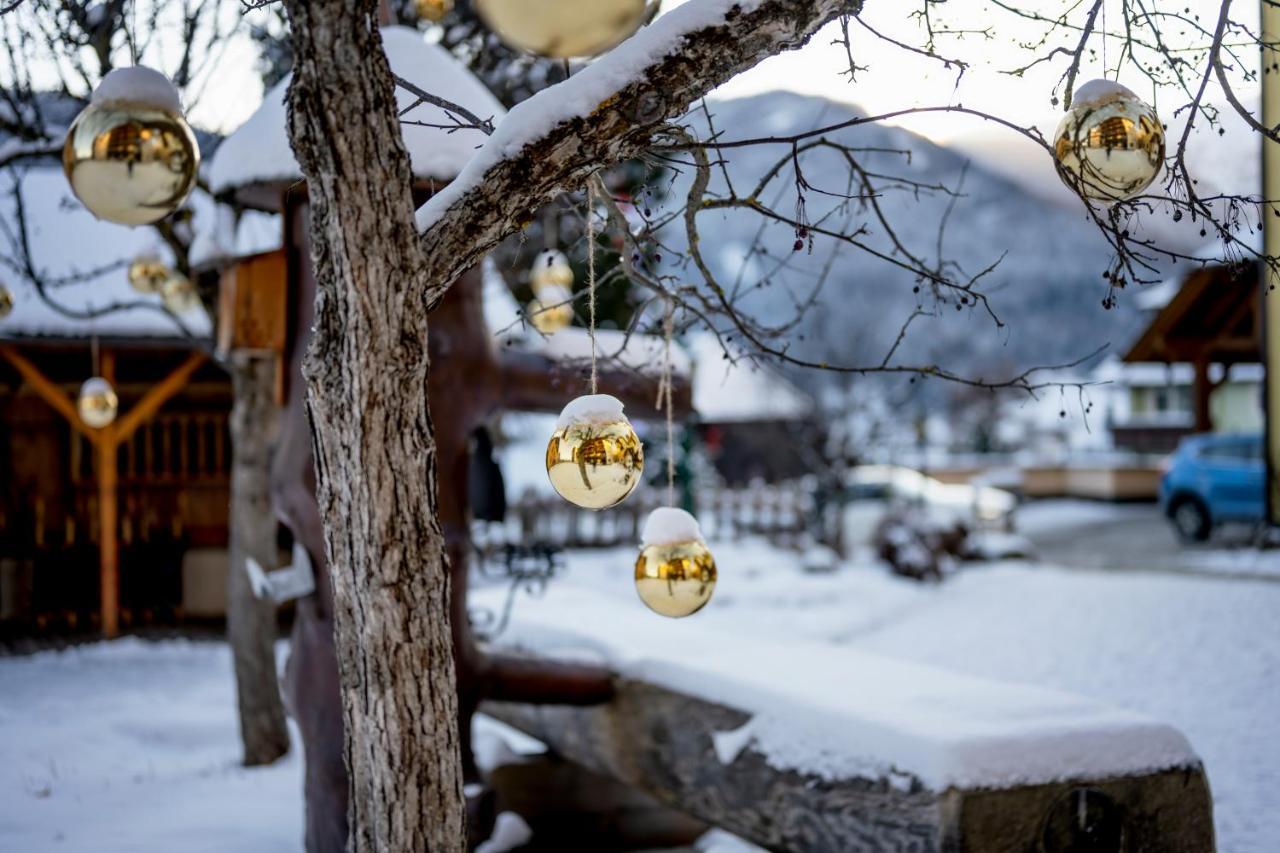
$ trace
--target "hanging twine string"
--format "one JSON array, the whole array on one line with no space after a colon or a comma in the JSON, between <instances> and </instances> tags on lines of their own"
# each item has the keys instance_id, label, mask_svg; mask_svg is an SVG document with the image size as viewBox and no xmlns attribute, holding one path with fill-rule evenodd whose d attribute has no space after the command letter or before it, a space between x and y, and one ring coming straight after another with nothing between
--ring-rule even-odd
<instances>
[{"instance_id":1,"label":"hanging twine string","mask_svg":"<svg viewBox=\"0 0 1280 853\"><path fill-rule=\"evenodd\" d=\"M674 300L667 299L663 324L664 348L663 364L655 408L665 408L667 447L667 502L669 506L675 507L675 443L674 432L673 371L671 353L674 325Z\"/></svg>"},{"instance_id":2,"label":"hanging twine string","mask_svg":"<svg viewBox=\"0 0 1280 853\"><path fill-rule=\"evenodd\" d=\"M94 376L101 376L99 348L99 343L96 333L91 335L91 349L92 371Z\"/></svg>"},{"instance_id":3,"label":"hanging twine string","mask_svg":"<svg viewBox=\"0 0 1280 853\"><path fill-rule=\"evenodd\" d=\"M587 247L589 323L588 329L591 347L590 376L590 392L594 395L598 390L597 350L596 341L596 282L595 259L595 230L593 217L595 198L594 175L587 183L586 233Z\"/></svg>"}]
</instances>

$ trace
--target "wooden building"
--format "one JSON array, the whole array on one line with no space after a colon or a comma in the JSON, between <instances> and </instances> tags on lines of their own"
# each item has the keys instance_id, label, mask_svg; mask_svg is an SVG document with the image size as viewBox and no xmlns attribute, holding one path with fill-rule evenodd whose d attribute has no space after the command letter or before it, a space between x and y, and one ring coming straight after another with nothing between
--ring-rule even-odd
<instances>
[{"instance_id":1,"label":"wooden building","mask_svg":"<svg viewBox=\"0 0 1280 853\"><path fill-rule=\"evenodd\" d=\"M32 169L23 179L30 258L59 309L42 300L31 281L13 277L5 282L16 301L12 313L0 320L0 638L45 633L103 632L109 635L139 626L221 615L227 535L230 385L226 374L207 357L212 326L202 310L180 316L181 328L156 308L160 297L133 292L124 265L136 255L154 250L150 229L130 229L98 221L78 206L65 204L69 194L59 168ZM76 415L75 400L80 385L95 373L112 381L120 400L118 419L103 429L90 429ZM101 314L105 307L130 306Z\"/></svg>"},{"instance_id":2,"label":"wooden building","mask_svg":"<svg viewBox=\"0 0 1280 853\"><path fill-rule=\"evenodd\" d=\"M1154 310L1147 328L1122 358L1126 367L1166 365L1190 367L1189 400L1183 401L1185 383L1176 381L1179 370L1170 370L1163 386L1150 388L1149 401L1152 417L1137 420L1129 427L1112 425L1116 445L1158 453L1172 450L1183 435L1254 422L1250 417L1224 410L1228 405L1244 406L1260 420L1261 402L1229 384L1235 379L1247 379L1240 372L1261 362L1261 300L1257 270L1251 265L1209 265L1159 287L1146 302ZM1174 416L1187 409L1189 404L1186 420ZM1135 396L1135 404L1146 399Z\"/></svg>"}]
</instances>

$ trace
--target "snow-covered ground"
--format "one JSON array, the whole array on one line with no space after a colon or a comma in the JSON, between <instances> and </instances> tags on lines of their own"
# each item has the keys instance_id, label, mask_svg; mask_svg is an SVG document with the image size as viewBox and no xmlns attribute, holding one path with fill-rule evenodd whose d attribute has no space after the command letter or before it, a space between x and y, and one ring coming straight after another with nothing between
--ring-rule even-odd
<instances>
[{"instance_id":1,"label":"snow-covered ground","mask_svg":"<svg viewBox=\"0 0 1280 853\"><path fill-rule=\"evenodd\" d=\"M1215 798L1220 850L1228 853L1270 853L1280 835L1280 699L1280 583L1235 578L1065 571L1031 563L970 567L939 587L898 580L871 566L847 567L830 574L803 574L793 555L750 541L713 544L720 571L717 593L693 624L722 638L726 648L745 634L754 642L822 647L837 655L881 655L981 677L1066 691L1165 720L1181 729L1206 764ZM221 643L123 641L0 661L0 850L43 851L297 851L301 845L301 765L296 755L272 769L239 769L229 654ZM655 638L674 635L675 626L643 609L631 586L631 549L572 554L569 571L541 599L517 598L512 635L557 601L588 595L603 608L589 623L651 619ZM698 665L716 667L717 654L707 654Z\"/></svg>"},{"instance_id":2,"label":"snow-covered ground","mask_svg":"<svg viewBox=\"0 0 1280 853\"><path fill-rule=\"evenodd\" d=\"M0 850L27 853L50 851L229 853L293 853L301 848L302 826L301 760L296 751L272 768L247 770L240 767L230 649L218 642L121 640L0 661Z\"/></svg>"}]
</instances>

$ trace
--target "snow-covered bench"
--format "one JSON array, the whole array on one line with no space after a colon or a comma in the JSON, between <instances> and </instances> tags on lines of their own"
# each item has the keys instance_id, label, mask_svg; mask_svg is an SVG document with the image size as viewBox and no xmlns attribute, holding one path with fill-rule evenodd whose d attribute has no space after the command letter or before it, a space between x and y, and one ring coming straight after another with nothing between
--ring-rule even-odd
<instances>
[{"instance_id":1,"label":"snow-covered bench","mask_svg":"<svg viewBox=\"0 0 1280 853\"><path fill-rule=\"evenodd\" d=\"M1211 803L1203 769L1183 734L1165 723L1061 692L989 681L802 640L778 646L704 629L688 620L674 625L617 607L617 601L582 589L557 591L556 607L525 606L502 644L534 654L581 655L607 662L618 674L616 700L595 709L489 703L485 711L539 739L566 758L638 788L710 824L772 849L792 851L969 851L1012 853L1086 850L1203 853L1214 849Z\"/></svg>"}]
</instances>

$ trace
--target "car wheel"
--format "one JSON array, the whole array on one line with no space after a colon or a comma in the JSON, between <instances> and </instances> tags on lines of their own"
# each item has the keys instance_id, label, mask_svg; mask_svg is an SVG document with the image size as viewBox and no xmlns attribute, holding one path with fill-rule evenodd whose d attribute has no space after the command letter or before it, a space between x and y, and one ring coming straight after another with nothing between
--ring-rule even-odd
<instances>
[{"instance_id":1,"label":"car wheel","mask_svg":"<svg viewBox=\"0 0 1280 853\"><path fill-rule=\"evenodd\" d=\"M1187 541L1201 542L1208 540L1211 529L1211 520L1208 510L1200 500L1190 497L1179 499L1170 512L1170 519L1181 538Z\"/></svg>"}]
</instances>

